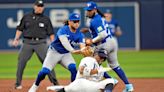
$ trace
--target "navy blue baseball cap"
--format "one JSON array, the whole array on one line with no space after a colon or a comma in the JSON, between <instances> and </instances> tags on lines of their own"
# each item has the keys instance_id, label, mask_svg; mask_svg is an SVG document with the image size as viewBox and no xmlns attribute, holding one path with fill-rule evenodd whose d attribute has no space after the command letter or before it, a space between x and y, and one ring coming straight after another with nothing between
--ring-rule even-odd
<instances>
[{"instance_id":1,"label":"navy blue baseball cap","mask_svg":"<svg viewBox=\"0 0 164 92\"><path fill-rule=\"evenodd\" d=\"M73 21L80 20L80 15L76 13L71 13L69 16L69 20Z\"/></svg>"},{"instance_id":2,"label":"navy blue baseball cap","mask_svg":"<svg viewBox=\"0 0 164 92\"><path fill-rule=\"evenodd\" d=\"M89 2L87 2L86 7L85 6L84 10L90 10L97 9L97 4L95 2L91 1Z\"/></svg>"}]
</instances>

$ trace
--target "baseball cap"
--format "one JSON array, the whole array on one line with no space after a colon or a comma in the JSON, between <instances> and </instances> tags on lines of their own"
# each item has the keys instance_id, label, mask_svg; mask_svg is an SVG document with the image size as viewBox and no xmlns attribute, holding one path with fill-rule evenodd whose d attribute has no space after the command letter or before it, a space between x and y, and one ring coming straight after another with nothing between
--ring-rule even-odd
<instances>
[{"instance_id":1,"label":"baseball cap","mask_svg":"<svg viewBox=\"0 0 164 92\"><path fill-rule=\"evenodd\" d=\"M97 4L95 2L91 1L89 2L87 2L86 7L85 6L84 10L90 10L97 9Z\"/></svg>"},{"instance_id":2,"label":"baseball cap","mask_svg":"<svg viewBox=\"0 0 164 92\"><path fill-rule=\"evenodd\" d=\"M108 10L107 8L106 13L112 13L112 12L109 8Z\"/></svg>"},{"instance_id":3,"label":"baseball cap","mask_svg":"<svg viewBox=\"0 0 164 92\"><path fill-rule=\"evenodd\" d=\"M38 6L42 6L43 7L44 6L44 2L41 0L36 0L34 4Z\"/></svg>"},{"instance_id":4,"label":"baseball cap","mask_svg":"<svg viewBox=\"0 0 164 92\"><path fill-rule=\"evenodd\" d=\"M106 59L107 58L107 54L108 54L106 50L102 48L100 49L98 49L97 52L99 56L100 57Z\"/></svg>"},{"instance_id":5,"label":"baseball cap","mask_svg":"<svg viewBox=\"0 0 164 92\"><path fill-rule=\"evenodd\" d=\"M80 20L80 15L76 13L71 13L69 16L69 20L73 21Z\"/></svg>"}]
</instances>

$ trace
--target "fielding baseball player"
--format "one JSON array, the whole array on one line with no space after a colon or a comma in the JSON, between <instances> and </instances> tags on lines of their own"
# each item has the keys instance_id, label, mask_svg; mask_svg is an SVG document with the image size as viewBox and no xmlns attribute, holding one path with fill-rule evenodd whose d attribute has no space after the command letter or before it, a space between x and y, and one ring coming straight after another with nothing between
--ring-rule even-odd
<instances>
[{"instance_id":1,"label":"fielding baseball player","mask_svg":"<svg viewBox=\"0 0 164 92\"><path fill-rule=\"evenodd\" d=\"M111 34L115 40L118 47L118 45L117 37L118 37L122 35L122 31L117 21L118 20L113 19L113 16L111 11L109 10L108 12L104 14L106 20L109 25L109 28L111 32Z\"/></svg>"},{"instance_id":2,"label":"fielding baseball player","mask_svg":"<svg viewBox=\"0 0 164 92\"><path fill-rule=\"evenodd\" d=\"M81 54L82 51L80 50L75 50L74 47L75 46L78 44L79 44L81 49L82 48L86 45L83 42L83 35L78 28L79 28L80 19L80 15L75 13L71 13L73 14L70 14L69 18L65 25L58 30L55 40L52 42L47 53L47 55L43 64L42 70L39 73L35 82L29 90L28 92L36 92L40 83L45 77L46 75L50 73L50 72L57 63L61 64L63 66L68 69L71 73L71 81L74 81L76 77L77 70L76 69L76 65L75 61L70 53Z\"/></svg>"},{"instance_id":3,"label":"fielding baseball player","mask_svg":"<svg viewBox=\"0 0 164 92\"><path fill-rule=\"evenodd\" d=\"M104 71L105 72L111 70L111 68L105 68L101 66L102 62L104 62L106 59L107 55L107 51L103 49L99 49L101 50L95 51L93 57L86 57L82 59L79 65L78 72L75 81L66 86L53 86L47 87L47 90L53 90L59 92L112 92L112 91L114 84L114 79L112 78L108 78L103 80Z\"/></svg>"},{"instance_id":4,"label":"fielding baseball player","mask_svg":"<svg viewBox=\"0 0 164 92\"><path fill-rule=\"evenodd\" d=\"M125 83L126 87L123 91L124 92L132 92L134 89L132 84L130 84L124 72L120 66L118 62L117 56L117 52L118 50L116 42L113 38L111 32L109 28L109 26L105 19L103 18L104 16L104 14L103 14L99 11L96 3L92 1L90 1L90 3L89 1L84 9L88 12L86 12L88 18L89 17L91 19L90 24L90 30L89 30L92 36L92 37L91 41L88 41L94 44L97 48L103 48L107 50L108 54L107 60L109 65L117 74L123 81Z\"/></svg>"}]
</instances>

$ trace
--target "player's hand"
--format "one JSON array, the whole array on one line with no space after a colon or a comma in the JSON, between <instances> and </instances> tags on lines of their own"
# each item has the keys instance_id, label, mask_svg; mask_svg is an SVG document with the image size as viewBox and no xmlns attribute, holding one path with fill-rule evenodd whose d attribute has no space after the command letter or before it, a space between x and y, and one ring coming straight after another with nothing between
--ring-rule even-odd
<instances>
[{"instance_id":1,"label":"player's hand","mask_svg":"<svg viewBox=\"0 0 164 92\"><path fill-rule=\"evenodd\" d=\"M19 43L19 40L18 39L14 39L13 43L11 44L15 47L17 47Z\"/></svg>"},{"instance_id":2,"label":"player's hand","mask_svg":"<svg viewBox=\"0 0 164 92\"><path fill-rule=\"evenodd\" d=\"M91 46L93 43L91 38L85 38L85 42L86 46Z\"/></svg>"}]
</instances>

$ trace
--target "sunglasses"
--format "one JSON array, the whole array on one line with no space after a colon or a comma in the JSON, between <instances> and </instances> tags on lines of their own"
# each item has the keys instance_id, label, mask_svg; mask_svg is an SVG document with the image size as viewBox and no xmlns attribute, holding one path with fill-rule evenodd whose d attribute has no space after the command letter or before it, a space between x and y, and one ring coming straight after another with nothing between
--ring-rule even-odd
<instances>
[{"instance_id":1,"label":"sunglasses","mask_svg":"<svg viewBox=\"0 0 164 92\"><path fill-rule=\"evenodd\" d=\"M36 5L39 7L44 7L44 5Z\"/></svg>"},{"instance_id":2,"label":"sunglasses","mask_svg":"<svg viewBox=\"0 0 164 92\"><path fill-rule=\"evenodd\" d=\"M77 20L74 20L73 23L79 23L81 21Z\"/></svg>"}]
</instances>

